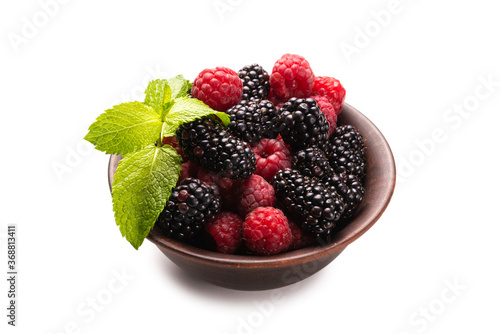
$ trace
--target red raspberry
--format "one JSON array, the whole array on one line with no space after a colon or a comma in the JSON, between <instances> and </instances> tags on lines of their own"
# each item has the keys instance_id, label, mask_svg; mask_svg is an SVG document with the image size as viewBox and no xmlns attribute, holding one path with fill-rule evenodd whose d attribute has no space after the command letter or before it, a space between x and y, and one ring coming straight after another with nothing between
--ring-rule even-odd
<instances>
[{"instance_id":1,"label":"red raspberry","mask_svg":"<svg viewBox=\"0 0 500 334\"><path fill-rule=\"evenodd\" d=\"M315 242L314 238L310 235L308 234L294 222L290 220L289 221L289 226L291 230L292 238L290 249L300 249L310 245L314 244Z\"/></svg>"},{"instance_id":2,"label":"red raspberry","mask_svg":"<svg viewBox=\"0 0 500 334\"><path fill-rule=\"evenodd\" d=\"M230 212L220 212L205 224L205 229L211 236L215 242L217 251L222 253L231 254L235 253L242 241L242 237L243 219L237 214Z\"/></svg>"},{"instance_id":3,"label":"red raspberry","mask_svg":"<svg viewBox=\"0 0 500 334\"><path fill-rule=\"evenodd\" d=\"M178 184L183 180L187 178L197 178L199 168L200 168L198 165L192 162L188 161L189 162L185 162L182 164L182 168L180 172L180 175L177 182Z\"/></svg>"},{"instance_id":4,"label":"red raspberry","mask_svg":"<svg viewBox=\"0 0 500 334\"><path fill-rule=\"evenodd\" d=\"M332 77L324 77L320 76L315 78L314 85L312 92L312 95L323 95L327 97L334 108L336 115L340 114L343 102L345 98L346 92L340 81Z\"/></svg>"},{"instance_id":5,"label":"red raspberry","mask_svg":"<svg viewBox=\"0 0 500 334\"><path fill-rule=\"evenodd\" d=\"M221 67L217 67L214 69L206 69L199 73L194 81L192 89L192 96L204 102L213 109L224 112L241 100L242 92L242 82L237 73L229 68Z\"/></svg>"},{"instance_id":6,"label":"red raspberry","mask_svg":"<svg viewBox=\"0 0 500 334\"><path fill-rule=\"evenodd\" d=\"M204 183L208 185L221 196L222 207L227 208L232 208L234 205L233 193L232 192L233 185L235 181L226 177L222 177L221 175L216 172L207 170L201 167L199 167L197 174L197 178Z\"/></svg>"},{"instance_id":7,"label":"red raspberry","mask_svg":"<svg viewBox=\"0 0 500 334\"><path fill-rule=\"evenodd\" d=\"M163 137L162 141L162 145L169 145L173 147L177 152L178 154L182 156L184 162L187 161L187 157L179 146L179 145L176 138L173 136L171 137Z\"/></svg>"},{"instance_id":8,"label":"red raspberry","mask_svg":"<svg viewBox=\"0 0 500 334\"><path fill-rule=\"evenodd\" d=\"M253 174L249 179L238 181L233 188L233 193L235 197L236 207L241 216L245 217L250 212L258 207L274 206L276 199L274 189L268 182L259 175Z\"/></svg>"},{"instance_id":9,"label":"red raspberry","mask_svg":"<svg viewBox=\"0 0 500 334\"><path fill-rule=\"evenodd\" d=\"M269 96L268 100L269 100L275 107L277 111L284 105L285 101L282 101L275 97L273 92L271 90Z\"/></svg>"},{"instance_id":10,"label":"red raspberry","mask_svg":"<svg viewBox=\"0 0 500 334\"><path fill-rule=\"evenodd\" d=\"M276 254L285 251L290 247L292 238L291 231L286 217L281 210L270 207L259 207L247 215L243 226L243 237L249 250L257 254L267 255Z\"/></svg>"},{"instance_id":11,"label":"red raspberry","mask_svg":"<svg viewBox=\"0 0 500 334\"><path fill-rule=\"evenodd\" d=\"M270 78L270 82L272 94L271 96L273 96L282 101L286 101L292 97L304 98L310 95L314 85L314 74L307 60L302 56L290 54L285 54L275 63Z\"/></svg>"},{"instance_id":12,"label":"red raspberry","mask_svg":"<svg viewBox=\"0 0 500 334\"><path fill-rule=\"evenodd\" d=\"M256 169L255 174L262 176L266 181L270 182L275 174L280 170L292 167L292 155L290 150L288 147L280 137L276 139L263 139L252 147L256 157Z\"/></svg>"},{"instance_id":13,"label":"red raspberry","mask_svg":"<svg viewBox=\"0 0 500 334\"><path fill-rule=\"evenodd\" d=\"M314 95L316 96L312 96L312 97L318 104L322 112L325 114L326 118L330 125L329 132L329 137L332 135L336 128L337 120L337 116L336 112L334 108L327 97L319 95Z\"/></svg>"}]
</instances>

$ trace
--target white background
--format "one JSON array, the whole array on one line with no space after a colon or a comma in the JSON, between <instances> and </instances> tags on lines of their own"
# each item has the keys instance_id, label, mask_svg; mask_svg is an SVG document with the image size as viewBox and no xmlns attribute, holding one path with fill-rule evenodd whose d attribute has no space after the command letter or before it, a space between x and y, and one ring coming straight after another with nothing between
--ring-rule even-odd
<instances>
[{"instance_id":1,"label":"white background","mask_svg":"<svg viewBox=\"0 0 500 334\"><path fill-rule=\"evenodd\" d=\"M458 1L402 0L396 6L389 0L365 1L271 1L262 0L150 1L31 1L3 1L0 8L1 36L0 88L1 96L1 242L0 327L10 333L285 333L499 333L500 292L498 190L500 185L497 131L500 123L500 58L498 10L492 0ZM82 139L89 125L102 112L116 103L143 99L141 93L150 79L183 75L191 80L205 67L225 66L235 69L257 61L270 72L275 61L287 52L306 56L316 74L338 77L347 89L346 101L368 116L384 133L393 150L399 170L397 187L391 204L378 223L321 272L302 283L275 291L282 297L274 303L272 291L242 292L215 287L187 276L147 240L137 252L121 236L114 222L106 172L109 156L89 148ZM18 327L6 326L6 224L18 225ZM102 302L92 311L92 299Z\"/></svg>"}]
</instances>

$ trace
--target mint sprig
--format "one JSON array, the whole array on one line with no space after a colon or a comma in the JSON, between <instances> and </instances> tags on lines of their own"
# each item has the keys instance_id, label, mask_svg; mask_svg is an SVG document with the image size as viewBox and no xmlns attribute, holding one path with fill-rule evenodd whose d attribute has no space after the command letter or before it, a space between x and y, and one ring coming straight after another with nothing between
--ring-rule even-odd
<instances>
[{"instance_id":1,"label":"mint sprig","mask_svg":"<svg viewBox=\"0 0 500 334\"><path fill-rule=\"evenodd\" d=\"M158 147L154 145L150 145L142 150L125 155L118 165L112 186L113 207L116 223L120 228L122 234L137 250L148 235L170 195L170 191L165 190L175 187L182 164L182 157L170 146Z\"/></svg>"},{"instance_id":2,"label":"mint sprig","mask_svg":"<svg viewBox=\"0 0 500 334\"><path fill-rule=\"evenodd\" d=\"M119 163L112 186L112 197L115 220L123 236L137 249L139 248L153 227L177 182L182 165L182 158L172 146L162 144L163 137L173 136L180 125L186 122L190 122L204 116L214 114L227 126L230 120L227 114L213 110L201 101L186 96L192 84L181 75L170 79L152 80L146 89L144 102L128 102L115 106L101 114L90 127L85 139L95 145L95 148L108 154L123 154L123 158Z\"/></svg>"},{"instance_id":3,"label":"mint sprig","mask_svg":"<svg viewBox=\"0 0 500 334\"><path fill-rule=\"evenodd\" d=\"M156 140L163 124L159 114L152 108L140 102L128 102L113 107L107 110L97 118L96 122L91 125L85 139L95 145L95 148L108 154L124 154L136 151L150 144Z\"/></svg>"}]
</instances>

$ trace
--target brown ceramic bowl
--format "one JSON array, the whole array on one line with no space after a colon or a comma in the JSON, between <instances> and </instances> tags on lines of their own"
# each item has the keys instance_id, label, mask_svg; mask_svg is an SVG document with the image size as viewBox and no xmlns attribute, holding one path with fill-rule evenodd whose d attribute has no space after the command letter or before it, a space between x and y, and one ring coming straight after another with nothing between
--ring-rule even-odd
<instances>
[{"instance_id":1,"label":"brown ceramic bowl","mask_svg":"<svg viewBox=\"0 0 500 334\"><path fill-rule=\"evenodd\" d=\"M366 140L367 173L364 180L365 196L358 208L355 217L341 230L335 234L331 243L320 246L314 246L270 256L228 255L201 249L172 239L164 236L155 229L150 232L148 239L158 247L170 260L189 273L202 279L222 287L241 290L262 290L282 287L297 282L310 276L319 271L332 261L348 246L368 230L381 216L390 201L395 185L395 164L391 150L383 135L370 120L350 105L345 104L339 118L339 124L350 124L357 127ZM110 186L120 158L119 156L111 156L108 171Z\"/></svg>"}]
</instances>

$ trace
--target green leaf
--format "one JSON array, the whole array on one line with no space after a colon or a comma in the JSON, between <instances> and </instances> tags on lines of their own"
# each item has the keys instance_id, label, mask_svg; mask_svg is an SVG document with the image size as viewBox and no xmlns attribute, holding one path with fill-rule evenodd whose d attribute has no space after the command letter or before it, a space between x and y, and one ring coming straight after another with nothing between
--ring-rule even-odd
<instances>
[{"instance_id":1,"label":"green leaf","mask_svg":"<svg viewBox=\"0 0 500 334\"><path fill-rule=\"evenodd\" d=\"M177 98L164 119L166 125L163 130L164 136L173 136L176 130L180 124L190 122L202 117L213 114L220 118L224 125L227 126L230 121L229 117L226 113L217 111L214 110L200 100L186 96L184 97Z\"/></svg>"},{"instance_id":2,"label":"green leaf","mask_svg":"<svg viewBox=\"0 0 500 334\"><path fill-rule=\"evenodd\" d=\"M96 149L104 152L108 154L129 153L140 149L155 142L158 137L162 127L162 122L159 115L150 107L138 102L128 102L113 107L107 110L97 118L95 122L89 127L89 131L85 139L95 145Z\"/></svg>"},{"instance_id":3,"label":"green leaf","mask_svg":"<svg viewBox=\"0 0 500 334\"><path fill-rule=\"evenodd\" d=\"M192 88L192 83L191 83L182 76L184 75L178 75L178 76L168 79L168 83L172 91L171 98L173 100L180 97L186 96L188 91Z\"/></svg>"},{"instance_id":4,"label":"green leaf","mask_svg":"<svg viewBox=\"0 0 500 334\"><path fill-rule=\"evenodd\" d=\"M113 207L116 223L119 227L122 235L138 250L162 211L179 176L182 164L182 158L171 146L165 145L161 147L150 145L139 151L125 155L118 165L112 186Z\"/></svg>"},{"instance_id":5,"label":"green leaf","mask_svg":"<svg viewBox=\"0 0 500 334\"><path fill-rule=\"evenodd\" d=\"M167 79L157 79L149 82L148 86L145 91L145 99L144 104L153 108L163 119L164 105L171 100L172 91L170 87Z\"/></svg>"}]
</instances>

